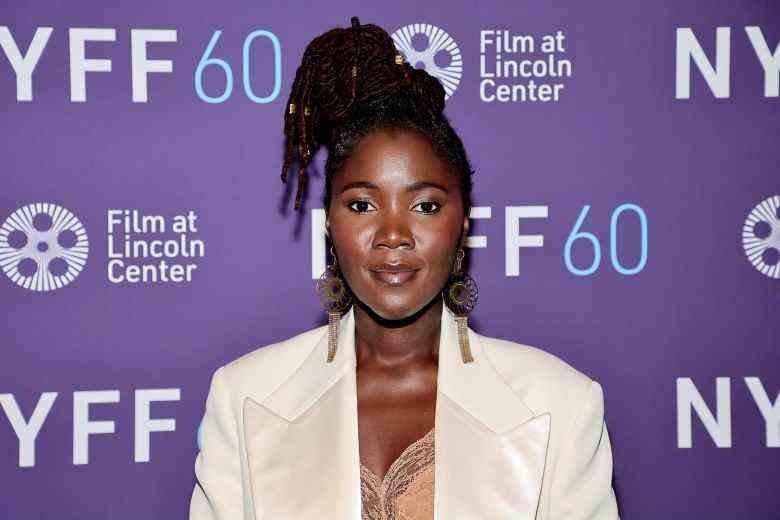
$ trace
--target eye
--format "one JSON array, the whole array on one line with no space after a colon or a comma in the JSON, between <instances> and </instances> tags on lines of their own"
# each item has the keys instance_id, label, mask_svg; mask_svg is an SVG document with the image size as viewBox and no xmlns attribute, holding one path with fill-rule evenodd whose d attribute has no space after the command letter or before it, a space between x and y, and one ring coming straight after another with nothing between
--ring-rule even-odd
<instances>
[{"instance_id":1,"label":"eye","mask_svg":"<svg viewBox=\"0 0 780 520\"><path fill-rule=\"evenodd\" d=\"M441 204L435 201L429 200L425 200L427 201L422 201L413 206L415 208L421 208L419 212L426 214L434 214L438 212L441 208Z\"/></svg>"},{"instance_id":2,"label":"eye","mask_svg":"<svg viewBox=\"0 0 780 520\"><path fill-rule=\"evenodd\" d=\"M363 200L356 200L347 204L347 207L352 211L358 213L365 213L369 212L369 208L374 207L370 202Z\"/></svg>"}]
</instances>

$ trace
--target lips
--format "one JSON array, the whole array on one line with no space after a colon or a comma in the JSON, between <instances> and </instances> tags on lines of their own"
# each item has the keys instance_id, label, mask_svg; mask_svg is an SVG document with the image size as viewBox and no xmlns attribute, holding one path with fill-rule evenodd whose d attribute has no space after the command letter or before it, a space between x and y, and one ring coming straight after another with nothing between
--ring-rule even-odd
<instances>
[{"instance_id":1,"label":"lips","mask_svg":"<svg viewBox=\"0 0 780 520\"><path fill-rule=\"evenodd\" d=\"M371 266L368 269L372 276L377 280L385 284L395 286L403 285L413 279L421 268L405 263L383 263Z\"/></svg>"}]
</instances>

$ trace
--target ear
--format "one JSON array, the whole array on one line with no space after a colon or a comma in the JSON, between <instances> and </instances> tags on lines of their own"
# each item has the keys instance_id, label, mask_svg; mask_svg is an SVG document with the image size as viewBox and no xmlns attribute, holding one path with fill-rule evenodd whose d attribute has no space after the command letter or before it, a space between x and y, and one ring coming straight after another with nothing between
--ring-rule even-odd
<instances>
[{"instance_id":1,"label":"ear","mask_svg":"<svg viewBox=\"0 0 780 520\"><path fill-rule=\"evenodd\" d=\"M330 239L330 226L329 221L326 217L325 226L325 233L326 237Z\"/></svg>"},{"instance_id":2,"label":"ear","mask_svg":"<svg viewBox=\"0 0 780 520\"><path fill-rule=\"evenodd\" d=\"M468 215L466 215L463 220L462 229L461 239L459 245L460 248L466 248L467 239L469 231L470 221Z\"/></svg>"}]
</instances>

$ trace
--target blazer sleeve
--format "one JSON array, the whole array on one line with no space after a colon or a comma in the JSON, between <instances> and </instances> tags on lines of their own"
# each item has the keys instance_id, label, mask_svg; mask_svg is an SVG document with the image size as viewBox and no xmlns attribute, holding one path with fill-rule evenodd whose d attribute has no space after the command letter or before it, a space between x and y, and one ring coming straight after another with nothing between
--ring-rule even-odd
<instances>
[{"instance_id":1,"label":"blazer sleeve","mask_svg":"<svg viewBox=\"0 0 780 520\"><path fill-rule=\"evenodd\" d=\"M569 431L565 435L550 492L550 520L619 520L616 498L611 484L613 464L610 440L604 419L604 400L602 387L598 382L590 380L577 405L576 412Z\"/></svg>"},{"instance_id":2,"label":"blazer sleeve","mask_svg":"<svg viewBox=\"0 0 780 520\"><path fill-rule=\"evenodd\" d=\"M213 374L206 402L201 434L201 446L195 462L196 482L190 502L189 520L241 520L243 516L242 478L241 473L237 422L232 410L228 389L223 380L223 368L219 367Z\"/></svg>"}]
</instances>

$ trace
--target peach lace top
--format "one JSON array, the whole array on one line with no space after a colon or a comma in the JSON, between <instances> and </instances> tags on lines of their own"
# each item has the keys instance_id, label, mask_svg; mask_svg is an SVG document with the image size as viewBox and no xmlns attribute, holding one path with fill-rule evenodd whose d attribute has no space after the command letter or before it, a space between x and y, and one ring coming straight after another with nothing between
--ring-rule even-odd
<instances>
[{"instance_id":1,"label":"peach lace top","mask_svg":"<svg viewBox=\"0 0 780 520\"><path fill-rule=\"evenodd\" d=\"M384 478L380 480L378 476L361 463L362 520L433 520L434 478L434 429L431 429L426 435L409 445L391 465Z\"/></svg>"}]
</instances>

